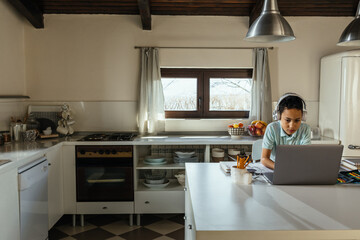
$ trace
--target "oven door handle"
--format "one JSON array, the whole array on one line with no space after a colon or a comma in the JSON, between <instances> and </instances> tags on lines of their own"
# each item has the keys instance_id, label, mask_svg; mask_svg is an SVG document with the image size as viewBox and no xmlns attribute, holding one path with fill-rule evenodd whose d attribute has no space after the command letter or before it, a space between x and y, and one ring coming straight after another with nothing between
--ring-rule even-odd
<instances>
[{"instance_id":1,"label":"oven door handle","mask_svg":"<svg viewBox=\"0 0 360 240\"><path fill-rule=\"evenodd\" d=\"M87 182L90 183L114 183L125 182L125 179L88 179Z\"/></svg>"}]
</instances>

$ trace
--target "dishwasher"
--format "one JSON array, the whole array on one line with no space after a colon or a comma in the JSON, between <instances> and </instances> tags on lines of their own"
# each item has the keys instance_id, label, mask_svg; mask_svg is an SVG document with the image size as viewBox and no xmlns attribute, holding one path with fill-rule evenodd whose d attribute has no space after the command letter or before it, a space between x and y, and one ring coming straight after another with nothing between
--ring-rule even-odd
<instances>
[{"instance_id":1,"label":"dishwasher","mask_svg":"<svg viewBox=\"0 0 360 240\"><path fill-rule=\"evenodd\" d=\"M48 239L48 186L47 182L48 176L48 163L47 158L43 157L18 169L18 175L20 207L20 232L21 240L44 240Z\"/></svg>"}]
</instances>

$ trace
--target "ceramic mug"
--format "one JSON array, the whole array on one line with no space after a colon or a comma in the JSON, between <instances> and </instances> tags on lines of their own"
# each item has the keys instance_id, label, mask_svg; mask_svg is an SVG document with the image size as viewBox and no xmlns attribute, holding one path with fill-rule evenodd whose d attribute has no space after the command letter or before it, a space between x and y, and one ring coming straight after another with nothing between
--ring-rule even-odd
<instances>
[{"instance_id":1,"label":"ceramic mug","mask_svg":"<svg viewBox=\"0 0 360 240\"><path fill-rule=\"evenodd\" d=\"M69 130L64 127L58 126L56 130L57 132L64 135L68 134L69 131L67 131Z\"/></svg>"},{"instance_id":2,"label":"ceramic mug","mask_svg":"<svg viewBox=\"0 0 360 240\"><path fill-rule=\"evenodd\" d=\"M235 166L234 165L231 169L231 178L233 183L240 185L248 185L252 183L252 174L247 171L246 169L242 169L238 168Z\"/></svg>"}]
</instances>

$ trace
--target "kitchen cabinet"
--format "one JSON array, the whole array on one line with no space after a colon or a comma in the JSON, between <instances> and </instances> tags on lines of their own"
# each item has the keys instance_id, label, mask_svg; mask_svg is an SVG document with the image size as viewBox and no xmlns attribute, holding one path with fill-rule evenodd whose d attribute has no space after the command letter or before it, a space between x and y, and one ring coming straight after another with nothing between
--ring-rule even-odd
<instances>
[{"instance_id":1,"label":"kitchen cabinet","mask_svg":"<svg viewBox=\"0 0 360 240\"><path fill-rule=\"evenodd\" d=\"M196 228L194 220L192 207L191 202L191 200L190 191L188 191L189 187L188 181L186 179L185 194L185 238L187 240L195 240L196 238Z\"/></svg>"},{"instance_id":2,"label":"kitchen cabinet","mask_svg":"<svg viewBox=\"0 0 360 240\"><path fill-rule=\"evenodd\" d=\"M173 158L173 153L176 151L196 151L200 161L203 161L204 152L205 146L175 146L167 145L169 146L157 145L147 145L145 146L135 146L134 150L134 155L135 171L134 175L135 179L135 213L139 214L146 213L184 213L185 204L184 201L185 196L184 191L184 187L180 185L174 175L185 170L185 164L179 163L174 163ZM155 170L166 171L166 177L170 182L165 188L151 188L144 186L143 182L145 181L144 176L145 172L157 171ZM162 157L166 158L167 162L166 164L158 165L153 165L145 164L144 161L145 157L150 155Z\"/></svg>"},{"instance_id":3,"label":"kitchen cabinet","mask_svg":"<svg viewBox=\"0 0 360 240\"><path fill-rule=\"evenodd\" d=\"M63 189L63 170L61 158L61 145L56 145L50 149L46 154L49 163L48 182L48 210L49 226L50 230L58 220L63 216L64 212Z\"/></svg>"},{"instance_id":4,"label":"kitchen cabinet","mask_svg":"<svg viewBox=\"0 0 360 240\"><path fill-rule=\"evenodd\" d=\"M1 212L0 219L0 227L1 239L19 240L20 238L19 200L18 191L18 178L17 169L13 169L0 175L0 214Z\"/></svg>"},{"instance_id":5,"label":"kitchen cabinet","mask_svg":"<svg viewBox=\"0 0 360 240\"><path fill-rule=\"evenodd\" d=\"M76 170L75 163L76 165L75 158L75 146L70 146L66 145L62 147L62 153L63 175L63 187L64 191L63 195L64 203L64 214L76 214Z\"/></svg>"}]
</instances>

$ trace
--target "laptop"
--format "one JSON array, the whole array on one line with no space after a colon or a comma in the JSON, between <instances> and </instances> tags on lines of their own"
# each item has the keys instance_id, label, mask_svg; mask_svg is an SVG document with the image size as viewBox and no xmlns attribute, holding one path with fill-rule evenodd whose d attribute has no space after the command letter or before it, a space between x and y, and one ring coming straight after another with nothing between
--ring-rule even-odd
<instances>
[{"instance_id":1,"label":"laptop","mask_svg":"<svg viewBox=\"0 0 360 240\"><path fill-rule=\"evenodd\" d=\"M321 144L317 145L280 145L276 147L276 158L274 172L269 172L263 174L269 180L269 182L275 185L325 185L336 184L342 156L343 145L327 144Z\"/></svg>"}]
</instances>

